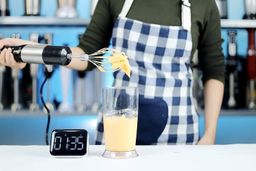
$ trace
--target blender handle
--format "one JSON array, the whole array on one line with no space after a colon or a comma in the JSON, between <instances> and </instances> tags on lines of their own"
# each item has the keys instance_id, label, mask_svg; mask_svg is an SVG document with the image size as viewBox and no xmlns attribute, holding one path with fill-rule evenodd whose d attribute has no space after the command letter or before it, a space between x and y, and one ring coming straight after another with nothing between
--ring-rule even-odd
<instances>
[{"instance_id":1,"label":"blender handle","mask_svg":"<svg viewBox=\"0 0 256 171\"><path fill-rule=\"evenodd\" d=\"M70 48L65 46L60 46L42 45L22 45L18 46L4 46L1 50L1 51L5 48L11 48L14 58L17 62L21 62L39 64L59 65L68 65L71 61L72 52Z\"/></svg>"}]
</instances>

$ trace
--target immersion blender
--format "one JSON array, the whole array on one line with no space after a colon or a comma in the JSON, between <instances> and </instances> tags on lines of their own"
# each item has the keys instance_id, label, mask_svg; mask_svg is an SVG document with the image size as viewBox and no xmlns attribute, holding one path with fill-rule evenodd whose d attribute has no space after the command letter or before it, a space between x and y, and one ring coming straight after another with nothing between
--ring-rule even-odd
<instances>
[{"instance_id":1,"label":"immersion blender","mask_svg":"<svg viewBox=\"0 0 256 171\"><path fill-rule=\"evenodd\" d=\"M227 19L227 0L215 0L216 2L216 4L218 8L220 16L222 19Z\"/></svg>"},{"instance_id":2,"label":"immersion blender","mask_svg":"<svg viewBox=\"0 0 256 171\"><path fill-rule=\"evenodd\" d=\"M32 78L32 104L31 102L29 109L30 107L30 111L38 111L39 109L39 105L37 103L37 84L38 68L38 64L30 64L30 74ZM33 42L38 43L39 39L39 34L37 33L31 33L30 36L30 40Z\"/></svg>"},{"instance_id":3,"label":"immersion blender","mask_svg":"<svg viewBox=\"0 0 256 171\"><path fill-rule=\"evenodd\" d=\"M14 101L13 104L11 106L11 111L14 112L15 112L21 109L21 106L19 102L19 94L20 96L19 89L19 69L14 69L13 67L12 72L12 76L14 83L14 99L13 97ZM18 39L20 38L20 34L13 34L12 33L11 38L18 38Z\"/></svg>"},{"instance_id":4,"label":"immersion blender","mask_svg":"<svg viewBox=\"0 0 256 171\"><path fill-rule=\"evenodd\" d=\"M0 0L0 16L10 16L10 12L9 7L8 0Z\"/></svg>"},{"instance_id":5,"label":"immersion blender","mask_svg":"<svg viewBox=\"0 0 256 171\"><path fill-rule=\"evenodd\" d=\"M28 16L38 16L40 15L41 1L42 0L24 0L25 8L25 14L23 15Z\"/></svg>"},{"instance_id":6,"label":"immersion blender","mask_svg":"<svg viewBox=\"0 0 256 171\"><path fill-rule=\"evenodd\" d=\"M5 48L11 48L14 59L18 62L30 63L35 64L59 65L68 65L71 61L72 54L70 48L65 46L55 46L43 44L27 44L29 45L11 46L4 46L1 50Z\"/></svg>"},{"instance_id":7,"label":"immersion blender","mask_svg":"<svg viewBox=\"0 0 256 171\"><path fill-rule=\"evenodd\" d=\"M232 30L228 32L229 39L228 48L228 52L227 63L226 63L228 75L229 83L229 93L228 106L229 108L233 108L235 107L237 103L235 97L235 74L237 67L237 49L236 38L237 32Z\"/></svg>"},{"instance_id":8,"label":"immersion blender","mask_svg":"<svg viewBox=\"0 0 256 171\"><path fill-rule=\"evenodd\" d=\"M245 13L244 18L247 19L256 19L256 1L254 0L244 0Z\"/></svg>"},{"instance_id":9,"label":"immersion blender","mask_svg":"<svg viewBox=\"0 0 256 171\"><path fill-rule=\"evenodd\" d=\"M78 16L78 14L76 10L76 4L77 4L76 0L58 0L58 8L56 12L57 17L66 18L74 18Z\"/></svg>"},{"instance_id":10,"label":"immersion blender","mask_svg":"<svg viewBox=\"0 0 256 171\"><path fill-rule=\"evenodd\" d=\"M256 72L256 61L255 44L255 29L251 28L249 29L248 30L248 48L247 65L247 72L249 83L249 94L248 92L249 97L248 108L251 109L255 109L256 106L255 101L255 90Z\"/></svg>"}]
</instances>

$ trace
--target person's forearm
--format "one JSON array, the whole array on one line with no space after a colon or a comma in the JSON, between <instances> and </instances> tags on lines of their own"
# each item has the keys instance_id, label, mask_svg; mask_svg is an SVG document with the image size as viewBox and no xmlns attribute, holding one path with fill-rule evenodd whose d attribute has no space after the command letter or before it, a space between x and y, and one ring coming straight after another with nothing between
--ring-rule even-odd
<instances>
[{"instance_id":1,"label":"person's forearm","mask_svg":"<svg viewBox=\"0 0 256 171\"><path fill-rule=\"evenodd\" d=\"M66 66L69 68L79 70L85 70L87 68L88 64L88 62L86 61L82 61L78 58L72 58L71 62ZM78 47L73 47L75 48L71 48L72 54L72 56L76 56L77 57L81 54L85 53L82 49Z\"/></svg>"},{"instance_id":2,"label":"person's forearm","mask_svg":"<svg viewBox=\"0 0 256 171\"><path fill-rule=\"evenodd\" d=\"M224 88L224 84L217 80L211 79L207 81L206 80L204 93L205 101L205 135L206 135L211 138L212 138L213 141L215 141L215 139L217 124L218 119L221 108L222 101L223 97Z\"/></svg>"}]
</instances>

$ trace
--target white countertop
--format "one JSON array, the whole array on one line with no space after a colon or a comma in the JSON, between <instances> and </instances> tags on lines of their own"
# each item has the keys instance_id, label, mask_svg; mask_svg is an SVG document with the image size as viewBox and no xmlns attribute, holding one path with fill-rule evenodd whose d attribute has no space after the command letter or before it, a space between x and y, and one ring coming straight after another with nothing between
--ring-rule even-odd
<instances>
[{"instance_id":1,"label":"white countertop","mask_svg":"<svg viewBox=\"0 0 256 171\"><path fill-rule=\"evenodd\" d=\"M256 144L238 144L236 145L225 145L203 146L180 145L178 146L137 146L136 148L139 155L137 158L127 159L107 159L100 156L104 150L104 146L90 146L88 156L80 157L73 158L69 157L61 158L57 158L50 155L48 146L0 146L0 171L96 171L100 170L105 171L160 171L168 170L173 171L224 171L256 171Z\"/></svg>"}]
</instances>

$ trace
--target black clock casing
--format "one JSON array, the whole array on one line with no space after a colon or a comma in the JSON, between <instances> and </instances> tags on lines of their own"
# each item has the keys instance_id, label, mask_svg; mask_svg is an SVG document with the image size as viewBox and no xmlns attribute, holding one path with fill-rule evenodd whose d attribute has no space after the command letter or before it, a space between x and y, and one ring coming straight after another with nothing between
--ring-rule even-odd
<instances>
[{"instance_id":1,"label":"black clock casing","mask_svg":"<svg viewBox=\"0 0 256 171\"><path fill-rule=\"evenodd\" d=\"M50 154L54 156L82 156L87 154L88 150L88 133L86 130L82 129L57 129L52 131L50 145Z\"/></svg>"}]
</instances>

